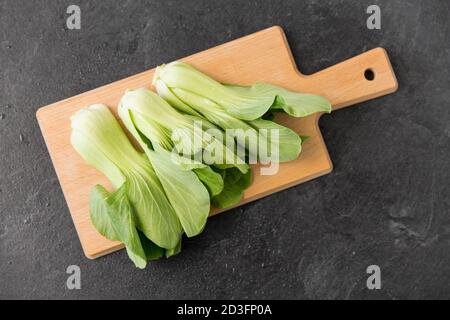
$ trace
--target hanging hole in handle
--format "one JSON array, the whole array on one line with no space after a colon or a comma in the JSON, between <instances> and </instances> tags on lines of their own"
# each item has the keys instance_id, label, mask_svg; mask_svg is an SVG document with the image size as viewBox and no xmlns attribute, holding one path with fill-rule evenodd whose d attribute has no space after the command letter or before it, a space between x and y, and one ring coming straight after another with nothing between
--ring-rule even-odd
<instances>
[{"instance_id":1,"label":"hanging hole in handle","mask_svg":"<svg viewBox=\"0 0 450 320\"><path fill-rule=\"evenodd\" d=\"M371 81L373 81L375 79L375 75L374 71L370 68L365 70L364 75L366 79L366 80Z\"/></svg>"}]
</instances>

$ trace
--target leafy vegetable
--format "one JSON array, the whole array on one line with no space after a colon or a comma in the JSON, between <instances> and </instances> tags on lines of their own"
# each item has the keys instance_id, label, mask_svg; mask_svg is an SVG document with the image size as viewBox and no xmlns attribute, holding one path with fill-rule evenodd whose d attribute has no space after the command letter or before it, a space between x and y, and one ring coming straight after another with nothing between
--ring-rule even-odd
<instances>
[{"instance_id":1,"label":"leafy vegetable","mask_svg":"<svg viewBox=\"0 0 450 320\"><path fill-rule=\"evenodd\" d=\"M245 190L251 185L252 179L252 174L250 170L245 174L243 174L235 168L232 168L227 170L218 170L222 176L224 184L223 192L212 198L212 203L215 207L223 209L231 207L235 205L241 201L243 197Z\"/></svg>"},{"instance_id":2,"label":"leafy vegetable","mask_svg":"<svg viewBox=\"0 0 450 320\"><path fill-rule=\"evenodd\" d=\"M157 260L168 254L166 253L176 249L165 249L158 246L146 237L143 233L138 230L138 231L142 246L146 255L146 257L148 261L152 261ZM178 248L178 244L177 246L174 248Z\"/></svg>"},{"instance_id":3,"label":"leafy vegetable","mask_svg":"<svg viewBox=\"0 0 450 320\"><path fill-rule=\"evenodd\" d=\"M286 127L280 125L272 121L261 119L257 119L255 120L249 121L249 125L257 131L262 139L267 142L267 150L260 147L266 144L259 144L259 159L262 161L267 161L273 159L278 159L279 162L288 162L297 159L301 152L302 148L302 140L300 136L292 130Z\"/></svg>"},{"instance_id":4,"label":"leafy vegetable","mask_svg":"<svg viewBox=\"0 0 450 320\"><path fill-rule=\"evenodd\" d=\"M180 241L178 245L174 248L169 250L166 250L165 253L166 258L169 258L179 254L181 252L182 248L182 241Z\"/></svg>"},{"instance_id":5,"label":"leafy vegetable","mask_svg":"<svg viewBox=\"0 0 450 320\"><path fill-rule=\"evenodd\" d=\"M173 256L181 252L183 233L192 238L203 231L212 205L218 208L230 208L241 201L245 191L252 183L252 172L248 163L255 158L264 164L269 161L286 162L297 158L307 137L301 137L290 129L273 122L275 112L284 112L295 117L303 117L318 112L331 112L331 104L324 98L311 94L295 93L273 85L260 83L249 87L221 84L187 64L176 62L158 67L153 83L161 97L144 88L127 91L119 104L119 114L124 124L140 145L144 153L137 151L130 142L115 118L105 105L94 105L75 114L72 118L72 145L85 160L104 174L112 183L114 191L110 192L100 185L93 188L90 197L90 213L93 224L102 235L111 240L123 242L130 258L138 268L145 268L148 261Z\"/></svg>"},{"instance_id":6,"label":"leafy vegetable","mask_svg":"<svg viewBox=\"0 0 450 320\"><path fill-rule=\"evenodd\" d=\"M235 118L248 121L257 119L262 117L270 110L282 109L289 114L296 117L303 117L318 112L331 112L331 104L323 97L316 95L291 92L283 88L263 83L259 83L249 87L230 85L223 85L187 64L179 62L175 62L159 67L153 81L159 95L168 101L176 108L186 113L196 115L203 112L197 108L205 110L214 104L219 106L228 114ZM188 100L179 97L187 93L205 98L213 104L194 105Z\"/></svg>"},{"instance_id":7,"label":"leafy vegetable","mask_svg":"<svg viewBox=\"0 0 450 320\"><path fill-rule=\"evenodd\" d=\"M144 88L134 90L129 90L124 96L119 107L119 113L126 126L131 132L133 127L138 128L141 133L153 143L157 143L163 146L167 149L166 145L175 145L175 149L183 153L184 156L191 157L195 160L195 154L202 153L201 161L211 164L222 164L227 163L245 173L249 170L249 166L235 154L235 150L229 148L217 136L223 137L221 132L216 136L205 130L200 126L190 117L186 117L154 93ZM154 133L161 127L168 133L163 137ZM176 143L175 138L179 139L182 143ZM171 144L169 141L169 135L171 138Z\"/></svg>"},{"instance_id":8,"label":"leafy vegetable","mask_svg":"<svg viewBox=\"0 0 450 320\"><path fill-rule=\"evenodd\" d=\"M271 96L275 97L275 99L269 110L274 111L281 110L294 117L305 117L320 112L330 113L332 109L330 102L322 96L312 94L300 93L295 93L280 87L264 83L258 83L250 87L231 85L224 85L229 89L241 95Z\"/></svg>"},{"instance_id":9,"label":"leafy vegetable","mask_svg":"<svg viewBox=\"0 0 450 320\"><path fill-rule=\"evenodd\" d=\"M182 91L205 97L215 103L223 107L227 113L239 119L246 120L253 120L262 117L270 108L274 104L275 96L260 96L243 94L239 94L217 82L204 74L198 71L191 66L187 64L179 62L175 62L170 64L158 67L155 77L154 84L159 94L177 108L189 114L193 114L192 110L193 106L179 98L175 90L178 90L178 94Z\"/></svg>"},{"instance_id":10,"label":"leafy vegetable","mask_svg":"<svg viewBox=\"0 0 450 320\"><path fill-rule=\"evenodd\" d=\"M196 169L194 171L195 173L209 191L210 197L213 197L218 195L223 192L224 188L224 182L222 176L218 173L214 171L211 167L207 166L207 167Z\"/></svg>"},{"instance_id":11,"label":"leafy vegetable","mask_svg":"<svg viewBox=\"0 0 450 320\"><path fill-rule=\"evenodd\" d=\"M224 188L224 173L233 169L243 175L252 176L247 164L225 164L219 159L214 166L222 168L221 173L216 172L208 166L201 166L197 163L189 166L180 159L190 160L161 148L174 145L168 134L157 134L157 130L176 130L173 123L186 128L191 146L196 144L190 139L202 137L200 149L204 151L213 144L214 152L223 150L228 157L237 158L233 151L229 149L220 141L208 134L204 129L217 129L210 123L197 116L192 115L187 117L179 113L154 93L145 89L140 89L132 91L128 91L123 98L119 107L119 113L124 123L129 130L140 143L150 160L163 186L170 201L176 212L187 235L193 237L202 231L210 211L209 200L211 196L212 203L222 208L235 205L242 199L244 189L237 184L228 189ZM193 122L201 119L202 127L195 128ZM186 171L190 169L194 171Z\"/></svg>"},{"instance_id":12,"label":"leafy vegetable","mask_svg":"<svg viewBox=\"0 0 450 320\"><path fill-rule=\"evenodd\" d=\"M92 190L90 199L91 213L91 219L94 225L102 235L111 240L124 242L128 255L138 268L145 268L148 260L159 258L164 254L164 249L160 248L140 234L136 228L134 211L127 197L127 193L126 182L115 193L111 194L103 187L98 185ZM146 242L141 242L144 238Z\"/></svg>"},{"instance_id":13,"label":"leafy vegetable","mask_svg":"<svg viewBox=\"0 0 450 320\"><path fill-rule=\"evenodd\" d=\"M91 220L98 231L106 238L113 241L119 241L124 244L128 255L138 268L143 269L147 266L147 261L157 260L165 256L168 258L177 254L181 251L181 240L175 248L166 250L158 246L150 240L141 232L136 228L135 221L135 212L128 199L126 193L126 186L125 184L114 193L111 194L103 187L99 185L92 190L90 198L91 214Z\"/></svg>"},{"instance_id":14,"label":"leafy vegetable","mask_svg":"<svg viewBox=\"0 0 450 320\"><path fill-rule=\"evenodd\" d=\"M318 112L331 112L331 104L322 97L310 94L294 93L282 88L267 84L256 84L250 87L230 85L223 85L198 71L191 66L180 62L175 62L170 64L159 67L153 81L159 95L168 101L177 109L194 117L202 116L210 122L224 130L233 129L237 143L245 148L250 155L262 162L274 161L285 162L297 159L301 151L302 140L295 132L290 129L271 122L272 112L282 110L293 116L302 117Z\"/></svg>"},{"instance_id":15,"label":"leafy vegetable","mask_svg":"<svg viewBox=\"0 0 450 320\"><path fill-rule=\"evenodd\" d=\"M163 187L165 192L177 215L185 232L189 237L193 237L201 233L205 226L210 210L210 203L208 190L204 186L194 172L185 169L172 160L172 153L162 148L164 146L173 145L167 136L155 138L154 132L159 129L158 124L151 120L148 114L152 106L145 103L158 103L158 99L162 99L158 97L153 100L129 98L132 92L128 92L123 98L120 104L119 113L123 121L129 130L140 143L151 163ZM149 136L145 136L144 132L152 132ZM143 90L143 97L147 96Z\"/></svg>"},{"instance_id":16,"label":"leafy vegetable","mask_svg":"<svg viewBox=\"0 0 450 320\"><path fill-rule=\"evenodd\" d=\"M156 174L148 160L133 147L118 123L107 107L103 105L94 105L77 113L72 119L72 133L71 140L73 146L86 161L107 176L116 190L120 189L120 201L117 206L108 205L110 210L116 209L113 215L126 214L127 210L123 209L125 204L125 195L135 212L134 221L137 228L148 238L157 245L166 249L175 248L179 243L182 233L181 224L173 208L167 198ZM97 226L104 230L110 230L107 223L97 222ZM94 211L101 205L92 200L90 210ZM123 241L121 234L115 234L119 239ZM101 197L93 197L99 201Z\"/></svg>"},{"instance_id":17,"label":"leafy vegetable","mask_svg":"<svg viewBox=\"0 0 450 320\"><path fill-rule=\"evenodd\" d=\"M174 207L188 236L193 236L201 232L200 226L204 224L209 213L209 209L199 212L202 208L198 204L203 203L206 199L217 197L223 192L222 198L228 197L228 204L235 205L242 199L243 190L235 191L237 194L224 190L224 182L222 176L209 167L198 162L188 163L193 158L186 158L171 152L169 158L167 150L159 150L158 145L163 146L175 145L174 141L169 139L169 134L164 134L164 141L159 140L163 135L155 135L155 131L161 129L174 131L181 127L186 130L180 132L191 147L196 148L196 141L200 143L194 151L188 155L194 158L196 153L203 152L201 161L208 161L223 170L235 168L243 174L247 174L250 170L248 165L242 159L239 163L237 156L234 151L223 144L222 140L217 139L205 130L212 129L219 130L211 123L196 116L186 116L178 112L163 100L152 92L145 89L140 89L132 91L128 91L123 98L119 108L119 113L126 126L140 142L150 159L165 189L170 201ZM164 158L158 154L152 155L150 148L154 148L157 153L167 152L165 164L173 169L158 170L155 165L159 163L157 158ZM181 198L174 192L180 188L187 191ZM167 178L162 177L163 173L172 173L173 177ZM196 217L205 217L196 223L191 222ZM189 204L196 204L186 209L182 202ZM202 120L201 125L196 127L197 120ZM193 172L176 172L181 170L193 170ZM195 224L196 228L189 227L188 224ZM186 214L190 217L188 222L185 218ZM230 164L226 164L229 159L233 159ZM173 167L174 163L181 168ZM203 189L207 193L198 191ZM188 214L186 210L194 212ZM198 179L193 179L195 174ZM172 184L170 180L176 180ZM175 184L178 188L172 188ZM183 177L183 182L179 180Z\"/></svg>"}]
</instances>

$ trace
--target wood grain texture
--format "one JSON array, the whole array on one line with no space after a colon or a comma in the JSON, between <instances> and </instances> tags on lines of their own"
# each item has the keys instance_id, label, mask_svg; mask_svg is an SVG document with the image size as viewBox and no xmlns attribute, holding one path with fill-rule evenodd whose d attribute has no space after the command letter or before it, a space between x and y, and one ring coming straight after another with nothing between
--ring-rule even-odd
<instances>
[{"instance_id":1,"label":"wood grain texture","mask_svg":"<svg viewBox=\"0 0 450 320\"><path fill-rule=\"evenodd\" d=\"M397 81L385 50L381 48L375 49L320 72L309 76L302 75L297 69L283 31L280 27L273 27L248 36L182 59L221 82L240 84L251 84L255 82L267 82L295 91L320 94L326 97L332 102L334 110L391 93L397 90ZM85 254L89 258L94 259L123 248L120 243L107 240L99 234L91 223L89 215L88 202L90 190L98 183L111 188L109 181L99 172L85 164L70 144L70 118L76 111L96 103L106 104L115 112L119 101L126 90L142 87L153 89L151 85L154 70L150 70L125 79L39 109L37 113L37 117ZM332 171L332 164L318 126L319 114L301 119L297 119L281 115L276 120L303 135L312 137L305 143L301 156L297 160L280 165L279 173L274 176L261 176L256 165L253 185L246 191L242 204L247 203L328 173ZM369 82L363 75L368 68L375 73L375 79ZM211 215L220 213L214 210Z\"/></svg>"}]
</instances>

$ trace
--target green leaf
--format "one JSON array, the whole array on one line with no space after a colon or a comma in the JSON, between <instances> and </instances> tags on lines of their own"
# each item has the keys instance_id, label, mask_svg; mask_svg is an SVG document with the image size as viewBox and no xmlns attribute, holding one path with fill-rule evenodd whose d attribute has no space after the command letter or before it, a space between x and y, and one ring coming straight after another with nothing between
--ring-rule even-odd
<instances>
[{"instance_id":1,"label":"green leaf","mask_svg":"<svg viewBox=\"0 0 450 320\"><path fill-rule=\"evenodd\" d=\"M221 175L213 170L212 169L211 167L207 166L208 167L197 169L195 169L194 172L200 180L205 186L207 188L211 198L219 194L223 191L224 186L224 182Z\"/></svg>"},{"instance_id":2,"label":"green leaf","mask_svg":"<svg viewBox=\"0 0 450 320\"><path fill-rule=\"evenodd\" d=\"M268 96L274 98L274 102L269 109L272 111L283 110L290 115L294 117L305 117L315 113L322 112L329 113L333 110L330 102L322 96L306 93L299 93L290 91L280 87L264 83L257 83L250 87L239 86L235 85L225 85L237 94L242 95L247 95Z\"/></svg>"},{"instance_id":3,"label":"green leaf","mask_svg":"<svg viewBox=\"0 0 450 320\"><path fill-rule=\"evenodd\" d=\"M284 89L276 87L272 87L272 90L277 96L275 103L271 109L275 110L279 109L283 109L285 112L294 117L304 117L320 112L331 113L332 109L331 103L326 99L318 95L294 93Z\"/></svg>"},{"instance_id":4,"label":"green leaf","mask_svg":"<svg viewBox=\"0 0 450 320\"><path fill-rule=\"evenodd\" d=\"M210 209L209 193L194 172L183 170L172 162L169 152L161 150L158 153L147 148L146 153L149 158L169 200L175 211L187 236L194 237L202 232L206 224L207 219L209 215Z\"/></svg>"},{"instance_id":5,"label":"green leaf","mask_svg":"<svg viewBox=\"0 0 450 320\"><path fill-rule=\"evenodd\" d=\"M224 188L222 192L218 195L212 198L212 203L215 207L223 209L232 207L240 203L244 195L244 191L251 185L252 179L252 173L250 169L246 174L243 174L235 168L225 170L219 170L223 178L224 182Z\"/></svg>"},{"instance_id":6,"label":"green leaf","mask_svg":"<svg viewBox=\"0 0 450 320\"><path fill-rule=\"evenodd\" d=\"M133 208L127 198L127 185L125 184L112 194L109 194L103 187L98 185L92 190L90 199L91 217L93 223L102 235L111 240L124 242L128 255L138 268L144 269L147 263L147 258L143 248L141 242L135 223Z\"/></svg>"},{"instance_id":7,"label":"green leaf","mask_svg":"<svg viewBox=\"0 0 450 320\"><path fill-rule=\"evenodd\" d=\"M182 231L182 227L175 211L171 205L156 174L149 165L147 168L143 168L139 171L135 169L135 172L129 172L128 177L129 189L128 193L130 201L133 203L136 210L137 222L138 228L151 240L159 246L167 249L174 248L178 243L181 237Z\"/></svg>"},{"instance_id":8,"label":"green leaf","mask_svg":"<svg viewBox=\"0 0 450 320\"><path fill-rule=\"evenodd\" d=\"M184 157L172 152L171 155L171 161L175 164L182 170L186 171L190 171L196 169L200 169L205 168L208 166L201 162Z\"/></svg>"},{"instance_id":9,"label":"green leaf","mask_svg":"<svg viewBox=\"0 0 450 320\"><path fill-rule=\"evenodd\" d=\"M176 108L186 113L191 114L210 109L213 104L218 106L229 115L241 120L251 121L262 117L270 110L282 109L293 117L303 117L319 112L331 112L331 103L321 96L305 93L296 93L277 86L263 83L258 83L248 87L233 85L225 85L218 82L187 64L179 62L174 62L169 64L158 67L153 82L159 95L166 99ZM190 93L192 98L198 97L193 101L185 94Z\"/></svg>"},{"instance_id":10,"label":"green leaf","mask_svg":"<svg viewBox=\"0 0 450 320\"><path fill-rule=\"evenodd\" d=\"M170 100L176 100L175 107L182 104L184 108L179 108L182 112L188 108L202 115L210 122L224 130L235 129L235 137L238 144L246 149L248 154L264 162L272 160L283 162L291 161L297 159L301 151L302 139L293 131L268 120L273 118L273 112L282 110L295 117L303 117L319 112L331 112L331 104L324 98L317 95L292 92L283 88L268 84L260 83L248 87L233 85L223 85L203 74L187 64L177 62L161 66L155 76L154 81L158 89L158 84L165 89L157 91L161 96ZM259 139L257 150L254 145L256 139L261 131L269 131L264 140ZM272 139L272 133L276 133L275 130L279 132L279 140ZM266 107L261 114L261 106ZM270 104L266 104L262 101L270 101ZM279 156L275 153L278 149ZM238 110L233 109L238 106Z\"/></svg>"},{"instance_id":11,"label":"green leaf","mask_svg":"<svg viewBox=\"0 0 450 320\"><path fill-rule=\"evenodd\" d=\"M167 249L177 246L181 238L182 228L174 210L170 204L159 181L148 160L144 155L135 150L115 118L105 105L94 105L77 113L72 119L72 145L85 160L108 177L116 189L120 188L126 183L127 200L132 204L135 214L135 223L138 229L157 245Z\"/></svg>"},{"instance_id":12,"label":"green leaf","mask_svg":"<svg viewBox=\"0 0 450 320\"><path fill-rule=\"evenodd\" d=\"M103 186L97 184L92 190L90 194L90 210L91 220L93 224L96 228L98 232L106 238L112 241L121 241L120 236L116 232L113 225L108 213L108 209L107 200L110 194Z\"/></svg>"},{"instance_id":13,"label":"green leaf","mask_svg":"<svg viewBox=\"0 0 450 320\"><path fill-rule=\"evenodd\" d=\"M271 121L261 119L249 121L249 124L257 130L263 138L258 141L260 142L259 149L259 159L262 161L270 160L274 162L278 159L279 162L288 162L297 159L301 152L302 148L302 141L298 134L292 130L288 128ZM268 148L263 148L264 145Z\"/></svg>"},{"instance_id":14,"label":"green leaf","mask_svg":"<svg viewBox=\"0 0 450 320\"><path fill-rule=\"evenodd\" d=\"M174 132L179 133L183 138L187 139L188 145L192 147L188 151L189 157L203 151L203 161L208 164L214 163L231 163L245 174L248 169L248 165L243 161L239 161L235 151L229 148L219 139L209 132L196 127L195 119L191 117L186 117L171 106L165 101L154 93L144 88L133 90L129 90L122 99L119 108L119 115L128 129L132 132L135 137L139 135L133 128L138 128L141 133L155 144L158 143L152 139L154 135L153 131L158 130L152 123L156 123L171 132L172 137Z\"/></svg>"},{"instance_id":15,"label":"green leaf","mask_svg":"<svg viewBox=\"0 0 450 320\"><path fill-rule=\"evenodd\" d=\"M253 175L251 170L250 169L247 173L242 175L237 182L237 183L243 191L244 191L252 185L253 181Z\"/></svg>"},{"instance_id":16,"label":"green leaf","mask_svg":"<svg viewBox=\"0 0 450 320\"><path fill-rule=\"evenodd\" d=\"M174 248L166 251L165 256L166 254L166 258L169 258L179 254L181 252L182 248L182 241L180 241L178 245Z\"/></svg>"},{"instance_id":17,"label":"green leaf","mask_svg":"<svg viewBox=\"0 0 450 320\"><path fill-rule=\"evenodd\" d=\"M198 96L201 96L220 106L230 115L242 120L253 120L262 117L270 108L274 104L275 96L265 95L260 95L246 92L243 94L237 93L204 74L187 64L179 62L175 62L158 67L153 82L158 92L161 96L169 101L173 101L175 96L177 100L182 102L184 106L188 106L192 109L197 109L191 103L182 99L175 90L182 90L186 92L190 92ZM178 102L173 106L185 112L186 108L180 108ZM160 90L165 87L168 90Z\"/></svg>"},{"instance_id":18,"label":"green leaf","mask_svg":"<svg viewBox=\"0 0 450 320\"><path fill-rule=\"evenodd\" d=\"M151 140L151 136L146 136L145 132L152 131L153 122L144 114L143 121L138 123L134 121L136 119L135 112L139 113L138 109L126 109L130 101L124 97L122 111L120 114L125 124L144 150L162 186L165 193L179 220L184 231L188 237L193 237L201 233L205 226L210 210L209 194L207 190L195 173L186 169L187 163L182 167L176 162L180 162L181 157L162 148L157 141ZM148 95L146 91L142 91L140 96L144 97L140 101L132 100L140 104L138 107L143 108L142 104L146 103L145 97L152 97L152 95ZM201 163L192 167L203 167ZM166 249L171 249L178 245L178 241L174 246ZM154 100L158 103L158 98Z\"/></svg>"},{"instance_id":19,"label":"green leaf","mask_svg":"<svg viewBox=\"0 0 450 320\"><path fill-rule=\"evenodd\" d=\"M157 260L163 257L165 254L166 249L164 249L158 246L146 237L142 232L138 231L138 232L142 246L146 256L147 261L152 261Z\"/></svg>"}]
</instances>

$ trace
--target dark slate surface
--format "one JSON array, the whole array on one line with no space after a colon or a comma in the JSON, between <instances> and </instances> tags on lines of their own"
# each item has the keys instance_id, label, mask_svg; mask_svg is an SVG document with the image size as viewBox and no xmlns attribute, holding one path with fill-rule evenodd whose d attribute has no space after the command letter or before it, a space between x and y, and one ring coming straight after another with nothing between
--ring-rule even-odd
<instances>
[{"instance_id":1,"label":"dark slate surface","mask_svg":"<svg viewBox=\"0 0 450 320\"><path fill-rule=\"evenodd\" d=\"M450 99L449 82L450 58L449 1L283 1L282 5L275 1L48 1L2 0L0 6L0 298L153 298L162 299L185 298L362 298L450 298L450 198ZM388 50L401 86L398 93L323 117L321 125L336 170L331 174L212 219L203 235L185 242L184 252L176 258L155 263L145 271L135 270L123 251L92 262L84 257L35 117L35 112L39 107L273 25L281 25L285 30L300 69L306 73L312 73L375 47L382 46ZM82 8L82 31L69 31L65 29L66 7L75 2ZM382 31L366 29L366 7L374 2L382 8ZM366 268L374 263L382 269L382 290L370 292L366 287ZM66 287L68 265L80 265L82 274L82 290L70 292Z\"/></svg>"}]
</instances>

